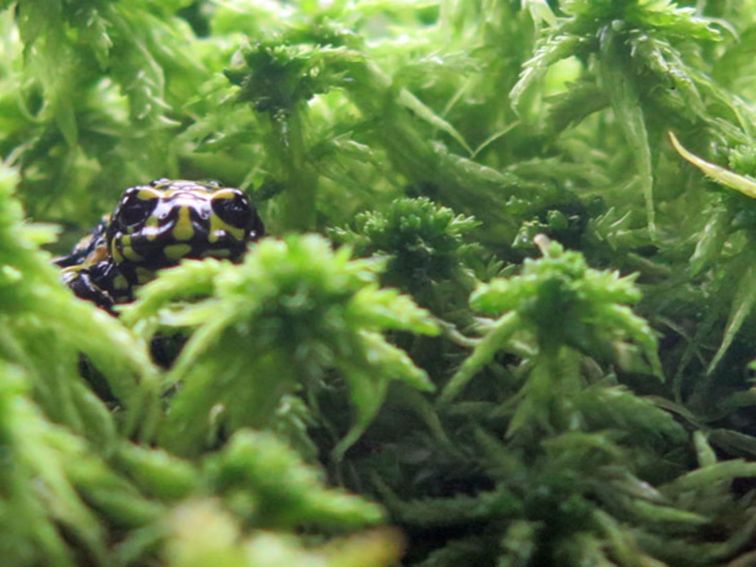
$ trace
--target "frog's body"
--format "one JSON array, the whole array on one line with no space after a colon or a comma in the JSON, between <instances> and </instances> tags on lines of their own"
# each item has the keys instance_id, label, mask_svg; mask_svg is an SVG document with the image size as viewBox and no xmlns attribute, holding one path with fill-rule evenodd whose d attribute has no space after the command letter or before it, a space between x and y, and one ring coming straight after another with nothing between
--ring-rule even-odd
<instances>
[{"instance_id":1,"label":"frog's body","mask_svg":"<svg viewBox=\"0 0 756 567\"><path fill-rule=\"evenodd\" d=\"M145 185L131 187L125 190L113 214L106 218L67 255L55 261L63 270L63 281L79 296L109 310L116 304L133 300L135 287L152 279L156 270L176 265L181 259L213 257L239 260L245 252L248 244L264 235L264 226L255 209L241 189L222 187L218 183L160 179Z\"/></svg>"}]
</instances>

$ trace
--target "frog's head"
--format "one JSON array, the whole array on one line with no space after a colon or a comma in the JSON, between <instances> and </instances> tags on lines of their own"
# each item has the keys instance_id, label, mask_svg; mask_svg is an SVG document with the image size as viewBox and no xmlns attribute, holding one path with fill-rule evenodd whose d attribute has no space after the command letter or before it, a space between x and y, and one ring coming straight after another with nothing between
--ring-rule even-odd
<instances>
[{"instance_id":1,"label":"frog's head","mask_svg":"<svg viewBox=\"0 0 756 567\"><path fill-rule=\"evenodd\" d=\"M237 260L244 254L248 243L264 235L264 226L254 207L243 191L235 188L221 187L218 183L160 179L149 184L131 187L125 190L111 218L106 237L110 255L116 264L137 266L152 270L177 264L180 259L213 257Z\"/></svg>"}]
</instances>

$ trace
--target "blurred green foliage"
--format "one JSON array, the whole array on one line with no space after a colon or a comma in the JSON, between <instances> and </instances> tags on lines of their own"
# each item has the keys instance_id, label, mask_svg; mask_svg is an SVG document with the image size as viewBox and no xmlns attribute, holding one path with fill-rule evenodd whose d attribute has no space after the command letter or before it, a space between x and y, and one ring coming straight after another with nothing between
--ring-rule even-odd
<instances>
[{"instance_id":1,"label":"blurred green foliage","mask_svg":"<svg viewBox=\"0 0 756 567\"><path fill-rule=\"evenodd\" d=\"M0 0L0 552L4 565L327 566L720 566L739 567L756 563L756 181L756 2L752 0L265 0ZM217 180L248 190L272 235L251 247L243 262L189 261L161 273L115 318L76 298L59 283L50 252L63 253L113 206L123 187L161 177ZM152 361L150 343L175 349L167 369Z\"/></svg>"}]
</instances>

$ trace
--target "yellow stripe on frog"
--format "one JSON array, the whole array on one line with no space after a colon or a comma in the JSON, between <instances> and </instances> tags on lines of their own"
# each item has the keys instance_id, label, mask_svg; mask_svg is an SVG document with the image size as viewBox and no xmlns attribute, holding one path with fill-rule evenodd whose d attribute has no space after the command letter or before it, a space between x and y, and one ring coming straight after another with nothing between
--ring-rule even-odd
<instances>
[{"instance_id":1,"label":"yellow stripe on frog","mask_svg":"<svg viewBox=\"0 0 756 567\"><path fill-rule=\"evenodd\" d=\"M152 214L145 223L145 228L143 228L141 232L142 236L146 237L148 241L153 241L157 238L160 233L160 228L159 221L157 217Z\"/></svg>"},{"instance_id":2,"label":"yellow stripe on frog","mask_svg":"<svg viewBox=\"0 0 756 567\"><path fill-rule=\"evenodd\" d=\"M151 188L145 188L138 190L137 196L140 200L147 201L152 200L159 199L161 195L160 193Z\"/></svg>"},{"instance_id":3,"label":"yellow stripe on frog","mask_svg":"<svg viewBox=\"0 0 756 567\"><path fill-rule=\"evenodd\" d=\"M143 284L148 282L154 279L155 275L153 271L141 267L137 267L136 271L137 281L138 284Z\"/></svg>"},{"instance_id":4,"label":"yellow stripe on frog","mask_svg":"<svg viewBox=\"0 0 756 567\"><path fill-rule=\"evenodd\" d=\"M187 244L173 244L165 247L164 252L166 257L171 260L177 260L183 257L191 251L192 247Z\"/></svg>"},{"instance_id":5,"label":"yellow stripe on frog","mask_svg":"<svg viewBox=\"0 0 756 567\"><path fill-rule=\"evenodd\" d=\"M178 217L173 232L175 239L179 241L187 241L191 239L194 233L194 230L190 214L190 209L186 207L179 208Z\"/></svg>"},{"instance_id":6,"label":"yellow stripe on frog","mask_svg":"<svg viewBox=\"0 0 756 567\"><path fill-rule=\"evenodd\" d=\"M143 256L133 249L132 244L132 240L130 235L124 235L120 241L121 254L128 260L138 262L144 260ZM113 258L116 258L115 253ZM119 261L116 259L117 263Z\"/></svg>"},{"instance_id":7,"label":"yellow stripe on frog","mask_svg":"<svg viewBox=\"0 0 756 567\"><path fill-rule=\"evenodd\" d=\"M218 241L222 232L226 232L235 238L235 239L240 241L244 239L244 229L232 226L225 222L217 215L212 215L210 218L210 230L207 238L209 243L214 243Z\"/></svg>"},{"instance_id":8,"label":"yellow stripe on frog","mask_svg":"<svg viewBox=\"0 0 756 567\"><path fill-rule=\"evenodd\" d=\"M121 274L118 274L113 280L113 289L120 291L127 290L129 286L128 280Z\"/></svg>"},{"instance_id":9,"label":"yellow stripe on frog","mask_svg":"<svg viewBox=\"0 0 756 567\"><path fill-rule=\"evenodd\" d=\"M115 239L110 242L110 254L114 261L118 264L123 263L125 259L119 248L116 243Z\"/></svg>"}]
</instances>

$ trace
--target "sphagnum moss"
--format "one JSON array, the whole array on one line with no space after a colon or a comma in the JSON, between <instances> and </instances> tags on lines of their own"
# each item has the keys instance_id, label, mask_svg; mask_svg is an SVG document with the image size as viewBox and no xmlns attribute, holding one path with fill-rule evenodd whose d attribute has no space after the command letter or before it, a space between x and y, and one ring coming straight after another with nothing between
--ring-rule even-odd
<instances>
[{"instance_id":1,"label":"sphagnum moss","mask_svg":"<svg viewBox=\"0 0 756 567\"><path fill-rule=\"evenodd\" d=\"M740 566L754 563L756 447L754 227L756 1L400 0L263 2L200 0L142 1L0 0L0 387L0 553L3 565L316 566L455 565ZM114 205L123 188L161 177L217 180L250 192L271 235L252 248L240 264L213 259L184 262L138 290L138 300L110 315L68 293L42 247L63 254ZM164 369L150 360L150 340L170 337L179 351ZM91 385L93 367L112 396L101 400Z\"/></svg>"}]
</instances>

